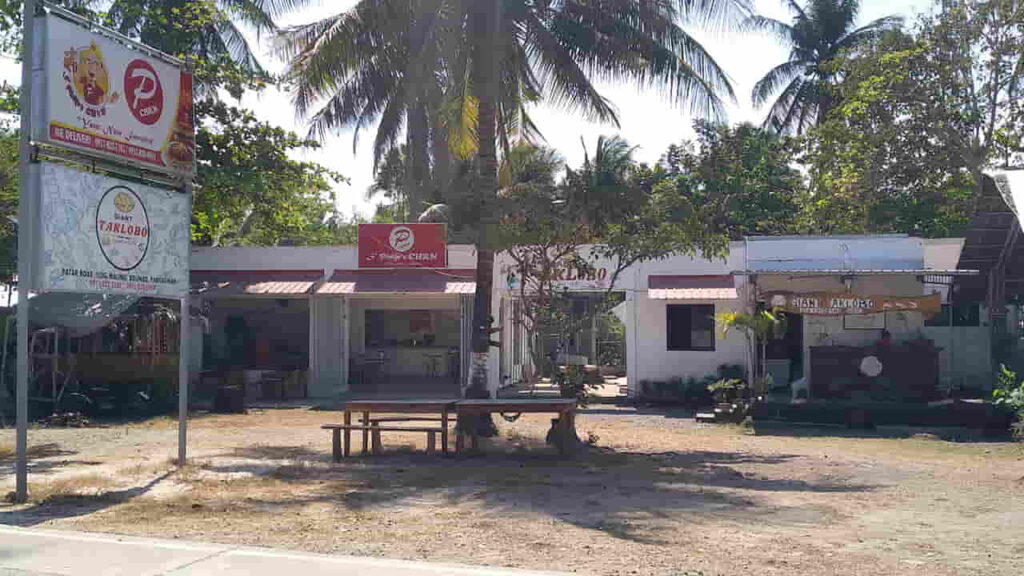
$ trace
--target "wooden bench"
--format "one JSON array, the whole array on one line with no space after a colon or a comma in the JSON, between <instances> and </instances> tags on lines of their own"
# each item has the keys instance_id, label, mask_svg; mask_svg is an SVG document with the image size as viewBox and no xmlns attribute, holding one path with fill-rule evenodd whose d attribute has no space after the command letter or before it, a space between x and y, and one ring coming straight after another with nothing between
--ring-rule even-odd
<instances>
[{"instance_id":1,"label":"wooden bench","mask_svg":"<svg viewBox=\"0 0 1024 576\"><path fill-rule=\"evenodd\" d=\"M330 429L332 433L332 457L335 462L339 462L344 454L345 458L350 455L346 445L343 453L341 436L343 431L361 431L365 434L370 433L372 437L372 449L374 454L379 454L382 450L382 444L380 438L380 432L384 431L397 432L419 432L427 434L427 453L435 453L436 439L437 435L446 431L441 427L415 427L381 426L371 420L371 424L367 425L363 424L325 424L320 427L324 429ZM365 443L362 454L367 454Z\"/></svg>"}]
</instances>

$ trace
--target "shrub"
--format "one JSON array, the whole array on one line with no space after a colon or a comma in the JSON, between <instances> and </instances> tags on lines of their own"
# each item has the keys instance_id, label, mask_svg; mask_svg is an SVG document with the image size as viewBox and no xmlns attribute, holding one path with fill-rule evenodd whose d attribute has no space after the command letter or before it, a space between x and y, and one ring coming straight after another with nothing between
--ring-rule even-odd
<instances>
[{"instance_id":1,"label":"shrub","mask_svg":"<svg viewBox=\"0 0 1024 576\"><path fill-rule=\"evenodd\" d=\"M996 383L992 395L992 400L995 405L1004 407L1013 413L1016 421L1011 426L1011 432L1017 440L1024 440L1024 381L1018 381L1016 372L1009 369L1001 363Z\"/></svg>"}]
</instances>

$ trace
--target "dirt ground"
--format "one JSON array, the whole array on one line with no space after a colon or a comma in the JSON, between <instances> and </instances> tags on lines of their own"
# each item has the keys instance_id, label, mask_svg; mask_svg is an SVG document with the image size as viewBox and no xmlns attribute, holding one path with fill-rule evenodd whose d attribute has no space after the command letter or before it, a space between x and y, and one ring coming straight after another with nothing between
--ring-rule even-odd
<instances>
[{"instance_id":1,"label":"dirt ground","mask_svg":"<svg viewBox=\"0 0 1024 576\"><path fill-rule=\"evenodd\" d=\"M290 548L314 551L571 571L588 574L695 575L1019 575L1024 554L1024 446L982 442L906 429L884 429L868 434L821 428L766 428L752 434L735 427L705 426L672 411L594 406L577 417L581 437L593 440L595 446L572 458L561 458L542 443L549 422L543 416L524 416L513 424L498 420L503 434L487 444L485 456L459 459L421 454L424 440L417 435L384 434L385 455L330 463L329 433L318 428L320 423L340 421L340 414L300 409L255 411L247 415L199 416L193 421L190 439L192 465L177 472L169 460L176 451L176 425L170 418L102 428L32 430L31 504L0 504L0 523ZM12 489L12 430L0 430L0 492Z\"/></svg>"}]
</instances>

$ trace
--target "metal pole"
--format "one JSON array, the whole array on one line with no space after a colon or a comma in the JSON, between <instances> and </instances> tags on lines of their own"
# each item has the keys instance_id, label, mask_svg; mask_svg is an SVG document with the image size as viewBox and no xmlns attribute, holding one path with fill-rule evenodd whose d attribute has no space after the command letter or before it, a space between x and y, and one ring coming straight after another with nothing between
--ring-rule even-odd
<instances>
[{"instance_id":1,"label":"metal pole","mask_svg":"<svg viewBox=\"0 0 1024 576\"><path fill-rule=\"evenodd\" d=\"M31 144L32 88L34 57L34 22L36 10L36 0L25 0L23 6L23 62L20 107L21 118L20 131L20 186L18 232L17 368L16 403L16 481L15 502L25 502L28 497L27 472L28 380L29 372L29 291L32 280L32 250L33 212L31 204L34 200L33 171L30 166L31 160Z\"/></svg>"},{"instance_id":2,"label":"metal pole","mask_svg":"<svg viewBox=\"0 0 1024 576\"><path fill-rule=\"evenodd\" d=\"M188 402L190 373L188 361L189 356L190 330L189 296L187 295L180 299L179 328L179 387L178 442L178 466L185 466L187 457L187 436Z\"/></svg>"},{"instance_id":3,"label":"metal pole","mask_svg":"<svg viewBox=\"0 0 1024 576\"><path fill-rule=\"evenodd\" d=\"M186 292L180 301L179 340L179 404L178 447L178 466L185 466L187 459L187 433L190 374L189 358L191 325L190 316L190 282L186 287ZM192 211L193 185L190 179L185 185L185 192L188 198L188 214ZM191 248L186 252L185 269L190 272L190 260Z\"/></svg>"}]
</instances>

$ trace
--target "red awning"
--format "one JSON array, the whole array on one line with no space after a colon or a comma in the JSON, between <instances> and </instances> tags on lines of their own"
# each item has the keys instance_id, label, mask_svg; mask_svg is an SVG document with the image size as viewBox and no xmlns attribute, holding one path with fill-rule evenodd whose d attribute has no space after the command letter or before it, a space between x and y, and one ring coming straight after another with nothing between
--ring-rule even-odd
<instances>
[{"instance_id":1,"label":"red awning","mask_svg":"<svg viewBox=\"0 0 1024 576\"><path fill-rule=\"evenodd\" d=\"M193 270L190 275L193 293L206 296L259 295L305 295L310 293L314 285L323 278L324 270Z\"/></svg>"},{"instance_id":2,"label":"red awning","mask_svg":"<svg viewBox=\"0 0 1024 576\"><path fill-rule=\"evenodd\" d=\"M408 270L343 270L335 271L331 278L316 289L316 294L396 293L474 294L476 287L474 270L432 270L410 269Z\"/></svg>"},{"instance_id":3,"label":"red awning","mask_svg":"<svg viewBox=\"0 0 1024 576\"><path fill-rule=\"evenodd\" d=\"M648 297L652 299L677 300L702 300L737 299L738 295L733 276L729 275L651 275L648 279Z\"/></svg>"}]
</instances>

